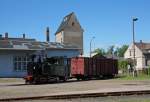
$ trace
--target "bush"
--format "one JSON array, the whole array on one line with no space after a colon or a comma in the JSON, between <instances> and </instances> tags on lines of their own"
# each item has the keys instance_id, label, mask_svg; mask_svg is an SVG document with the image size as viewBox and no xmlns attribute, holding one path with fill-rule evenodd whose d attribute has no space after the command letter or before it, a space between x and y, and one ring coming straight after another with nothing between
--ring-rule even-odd
<instances>
[{"instance_id":1,"label":"bush","mask_svg":"<svg viewBox=\"0 0 150 102\"><path fill-rule=\"evenodd\" d=\"M150 65L148 68L148 75L150 75Z\"/></svg>"},{"instance_id":2,"label":"bush","mask_svg":"<svg viewBox=\"0 0 150 102\"><path fill-rule=\"evenodd\" d=\"M121 70L124 72L126 72L128 67L128 61L118 61L118 66L120 71Z\"/></svg>"}]
</instances>

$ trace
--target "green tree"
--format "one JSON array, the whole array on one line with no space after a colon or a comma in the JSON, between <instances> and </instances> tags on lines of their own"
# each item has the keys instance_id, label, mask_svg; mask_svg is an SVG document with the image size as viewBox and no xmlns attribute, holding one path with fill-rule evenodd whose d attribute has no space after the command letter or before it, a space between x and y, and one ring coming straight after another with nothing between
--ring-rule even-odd
<instances>
[{"instance_id":1,"label":"green tree","mask_svg":"<svg viewBox=\"0 0 150 102\"><path fill-rule=\"evenodd\" d=\"M116 49L114 53L115 55L119 57L123 57L126 50L127 50L128 46L129 45L123 45L123 46L119 48L120 47L116 48Z\"/></svg>"},{"instance_id":2,"label":"green tree","mask_svg":"<svg viewBox=\"0 0 150 102\"><path fill-rule=\"evenodd\" d=\"M124 72L128 71L127 70L128 65L128 61L124 60L122 61L118 61L118 65L119 69L123 71Z\"/></svg>"},{"instance_id":3,"label":"green tree","mask_svg":"<svg viewBox=\"0 0 150 102\"><path fill-rule=\"evenodd\" d=\"M105 55L106 53L104 49L102 48L98 48L93 51L93 52L101 55Z\"/></svg>"},{"instance_id":4,"label":"green tree","mask_svg":"<svg viewBox=\"0 0 150 102\"><path fill-rule=\"evenodd\" d=\"M150 66L148 66L148 75L150 75Z\"/></svg>"},{"instance_id":5,"label":"green tree","mask_svg":"<svg viewBox=\"0 0 150 102\"><path fill-rule=\"evenodd\" d=\"M115 47L116 46L113 45L109 46L109 47L107 51L107 54L113 55L114 53L114 49Z\"/></svg>"}]
</instances>

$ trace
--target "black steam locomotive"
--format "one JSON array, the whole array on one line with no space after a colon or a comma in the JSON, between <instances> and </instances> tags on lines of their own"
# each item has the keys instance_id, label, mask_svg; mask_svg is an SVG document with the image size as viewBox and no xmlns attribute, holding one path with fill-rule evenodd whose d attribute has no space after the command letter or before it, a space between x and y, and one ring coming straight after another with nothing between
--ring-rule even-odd
<instances>
[{"instance_id":1,"label":"black steam locomotive","mask_svg":"<svg viewBox=\"0 0 150 102\"><path fill-rule=\"evenodd\" d=\"M69 78L70 72L70 60L68 58L60 57L54 57L42 59L44 60L42 62L40 56L39 59L37 62L34 62L34 55L32 58L32 61L28 63L27 68L27 77L26 75L25 80L26 84L35 84L46 83L55 81L56 82L61 81L65 81Z\"/></svg>"}]
</instances>

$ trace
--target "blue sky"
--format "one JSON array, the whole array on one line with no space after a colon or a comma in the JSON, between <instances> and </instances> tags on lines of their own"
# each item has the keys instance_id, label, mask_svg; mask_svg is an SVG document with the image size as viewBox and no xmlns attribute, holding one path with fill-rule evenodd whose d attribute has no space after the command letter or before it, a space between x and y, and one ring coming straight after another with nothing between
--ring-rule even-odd
<instances>
[{"instance_id":1,"label":"blue sky","mask_svg":"<svg viewBox=\"0 0 150 102\"><path fill-rule=\"evenodd\" d=\"M139 18L135 25L136 41L142 40L146 42L150 42L150 0L0 0L0 34L5 34L3 33L8 32L10 37L21 37L24 32L28 38L35 38L41 41L45 41L45 29L48 25L50 27L51 35L51 41L55 41L55 37L54 34L62 20L64 16L74 11L76 15L82 26L84 30L84 46L85 54L89 54L89 46L90 40L94 35L95 37L92 45L92 49L98 48L98 47L107 49L106 48L111 45L115 45L119 46L125 44L130 44L132 39L132 16Z\"/></svg>"}]
</instances>

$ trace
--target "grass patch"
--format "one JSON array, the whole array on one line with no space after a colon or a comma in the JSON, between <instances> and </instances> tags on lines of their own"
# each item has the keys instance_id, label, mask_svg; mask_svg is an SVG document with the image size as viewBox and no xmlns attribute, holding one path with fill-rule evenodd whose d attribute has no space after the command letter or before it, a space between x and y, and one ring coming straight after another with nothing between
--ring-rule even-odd
<instances>
[{"instance_id":1,"label":"grass patch","mask_svg":"<svg viewBox=\"0 0 150 102\"><path fill-rule=\"evenodd\" d=\"M23 78L0 78L0 83L15 82L19 82L23 81Z\"/></svg>"},{"instance_id":2,"label":"grass patch","mask_svg":"<svg viewBox=\"0 0 150 102\"><path fill-rule=\"evenodd\" d=\"M120 75L115 79L120 80L150 80L150 75L142 74L138 74L137 77L133 77L132 75Z\"/></svg>"}]
</instances>

